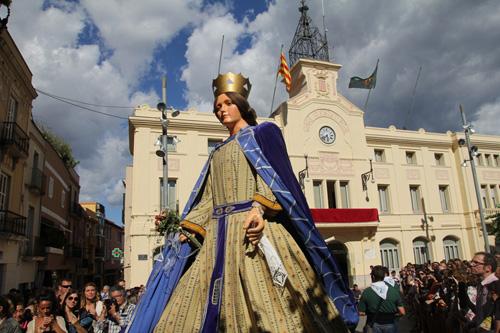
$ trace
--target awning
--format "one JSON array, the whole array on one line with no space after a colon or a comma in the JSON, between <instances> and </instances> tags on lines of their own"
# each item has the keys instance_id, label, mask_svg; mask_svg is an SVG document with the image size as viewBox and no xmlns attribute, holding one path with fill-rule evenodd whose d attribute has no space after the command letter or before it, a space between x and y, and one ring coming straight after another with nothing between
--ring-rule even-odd
<instances>
[{"instance_id":1,"label":"awning","mask_svg":"<svg viewBox=\"0 0 500 333\"><path fill-rule=\"evenodd\" d=\"M354 208L350 209L311 209L313 219L316 225L327 226L340 226L344 227L357 226L370 226L375 227L378 225L379 219L378 210L373 208Z\"/></svg>"}]
</instances>

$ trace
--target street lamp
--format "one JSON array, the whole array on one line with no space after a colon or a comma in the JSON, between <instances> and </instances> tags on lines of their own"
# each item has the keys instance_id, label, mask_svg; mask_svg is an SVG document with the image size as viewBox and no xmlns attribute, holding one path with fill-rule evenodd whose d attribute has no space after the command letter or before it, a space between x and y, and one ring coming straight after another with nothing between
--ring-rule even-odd
<instances>
[{"instance_id":1,"label":"street lamp","mask_svg":"<svg viewBox=\"0 0 500 333\"><path fill-rule=\"evenodd\" d=\"M483 207L481 199L480 190L477 174L476 167L474 160L474 156L478 156L478 150L477 146L471 145L470 139L470 135L475 133L475 131L472 127L473 124L467 123L465 114L463 110L462 105L459 106L462 119L464 132L465 134L465 140L461 138L458 142L460 146L465 146L467 147L469 159L465 159L462 164L463 166L468 162L470 162L478 206L480 218L481 227L485 246L485 252L488 253L490 252L488 237L485 221Z\"/></svg>"},{"instance_id":2,"label":"street lamp","mask_svg":"<svg viewBox=\"0 0 500 333\"><path fill-rule=\"evenodd\" d=\"M361 173L362 190L366 192L366 201L369 201L369 198L367 188L367 184L370 179L371 179L371 183L375 183L374 174L373 175L372 159L369 159L370 165L370 169L369 171L362 174Z\"/></svg>"},{"instance_id":3,"label":"street lamp","mask_svg":"<svg viewBox=\"0 0 500 333\"><path fill-rule=\"evenodd\" d=\"M163 163L163 178L162 195L161 210L166 209L168 205L168 129L167 108L165 102L161 102L157 104L157 108L162 114L161 121L162 131L162 135L156 140L155 146L159 146L159 149L156 150L156 155L162 159ZM173 117L179 116L180 111L170 108L172 110L171 115Z\"/></svg>"}]
</instances>

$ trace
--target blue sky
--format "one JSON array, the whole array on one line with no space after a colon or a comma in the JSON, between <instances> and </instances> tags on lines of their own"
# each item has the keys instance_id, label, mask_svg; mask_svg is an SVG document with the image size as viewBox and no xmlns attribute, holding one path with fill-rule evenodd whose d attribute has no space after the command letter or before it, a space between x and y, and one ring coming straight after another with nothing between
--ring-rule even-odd
<instances>
[{"instance_id":1,"label":"blue sky","mask_svg":"<svg viewBox=\"0 0 500 333\"><path fill-rule=\"evenodd\" d=\"M167 74L168 104L180 109L194 108L200 111L211 111L211 81L217 72L221 35L225 36L222 71L238 71L249 76L253 84L250 102L261 116L268 116L280 46L284 44L287 52L299 19L298 1L284 0L227 1L189 0L87 0L73 1L51 0L15 0L8 28L33 73L33 83L36 88L58 95L95 104L130 106L142 104L156 105L161 96L161 75ZM500 113L500 101L498 90L500 83L500 45L497 32L500 28L500 2L493 0L470 1L461 0L324 0L331 60L342 65L338 86L339 92L362 108L367 91L347 88L350 76L369 76L376 62L380 58L377 87L372 93L365 119L366 126L404 126L418 69L422 65L422 71L415 97L414 111L409 115L406 128L441 132L460 129L458 103L462 104L480 133L500 135L497 124ZM36 121L51 128L72 145L76 158L81 161L77 169L81 177L81 200L97 200L105 205L110 218L118 222L121 214L121 197L125 166L131 162L128 146L128 121L98 115L75 108L41 95L34 102L33 113ZM309 0L310 14L315 24L321 27L321 0ZM131 115L132 109L95 108L99 110L124 117ZM276 106L287 98L284 87L278 86Z\"/></svg>"}]
</instances>

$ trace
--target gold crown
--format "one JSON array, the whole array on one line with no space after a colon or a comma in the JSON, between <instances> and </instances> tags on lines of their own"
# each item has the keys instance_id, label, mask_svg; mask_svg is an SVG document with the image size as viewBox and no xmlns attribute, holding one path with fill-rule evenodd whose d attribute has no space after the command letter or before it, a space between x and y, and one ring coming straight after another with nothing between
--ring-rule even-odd
<instances>
[{"instance_id":1,"label":"gold crown","mask_svg":"<svg viewBox=\"0 0 500 333\"><path fill-rule=\"evenodd\" d=\"M214 95L214 98L223 93L230 92L234 92L238 93L244 97L244 98L248 98L251 88L251 84L248 78L246 78L240 74L236 74L229 72L225 74L219 74L217 78L213 80L212 86Z\"/></svg>"}]
</instances>

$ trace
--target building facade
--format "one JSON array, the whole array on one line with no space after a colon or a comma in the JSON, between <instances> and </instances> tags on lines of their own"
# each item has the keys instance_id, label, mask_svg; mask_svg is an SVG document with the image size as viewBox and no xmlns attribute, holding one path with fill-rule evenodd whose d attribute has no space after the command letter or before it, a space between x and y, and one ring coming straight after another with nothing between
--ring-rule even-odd
<instances>
[{"instance_id":1,"label":"building facade","mask_svg":"<svg viewBox=\"0 0 500 333\"><path fill-rule=\"evenodd\" d=\"M32 104L37 95L32 85L32 74L10 35L6 29L0 29L0 167L0 291L5 292L10 286L28 286L34 282L34 272L36 263L20 260L29 238L25 206L28 200L24 195L24 186L25 182L24 165L29 156L29 141L28 128L30 124Z\"/></svg>"},{"instance_id":2,"label":"building facade","mask_svg":"<svg viewBox=\"0 0 500 333\"><path fill-rule=\"evenodd\" d=\"M288 100L278 107L269 118L259 118L259 122L271 121L281 128L294 171L301 180L306 198L315 215L327 216L315 222L344 271L348 273L351 283L369 284L369 265L382 264L396 271L408 262L422 263L427 261L457 258L470 259L474 252L484 249L470 165L462 166L468 151L457 143L462 133L430 133L422 129L415 131L401 130L394 127L378 128L364 126L364 112L337 92L337 80L341 66L327 62L301 59L291 70L293 84ZM161 134L160 112L143 104L129 119L130 137L130 150L133 156L133 163L126 171L125 226L125 278L131 286L144 284L152 267L154 254L164 241L154 232L154 215L160 211L162 160L156 156L154 143ZM227 138L227 133L212 114L188 110L169 120L169 134L168 185L170 208L183 208L213 145ZM475 134L472 139L481 152L477 160L483 203L487 210L486 215L500 211L496 207L500 192L500 137ZM379 221L356 221L359 209L378 209ZM339 211L347 220L335 218ZM368 181L362 181L361 174L369 175ZM495 243L490 235L490 245Z\"/></svg>"},{"instance_id":3,"label":"building facade","mask_svg":"<svg viewBox=\"0 0 500 333\"><path fill-rule=\"evenodd\" d=\"M67 277L73 279L77 283L81 274L78 268L81 267L81 254L78 250L81 246L81 241L78 236L82 229L83 220L79 210L74 204L78 202L80 188L78 175L72 168L68 167L53 146L47 141L45 153L45 162L43 166L43 173L46 179L45 193L42 197L40 238L47 258L41 265L42 285L49 286L55 284L58 279Z\"/></svg>"},{"instance_id":4,"label":"building facade","mask_svg":"<svg viewBox=\"0 0 500 333\"><path fill-rule=\"evenodd\" d=\"M104 261L103 284L111 285L115 285L118 279L123 278L123 256L114 255L113 252L115 249L119 249L123 255L124 237L124 228L107 219L106 218L104 229L105 240L104 249L105 249L104 256Z\"/></svg>"}]
</instances>

